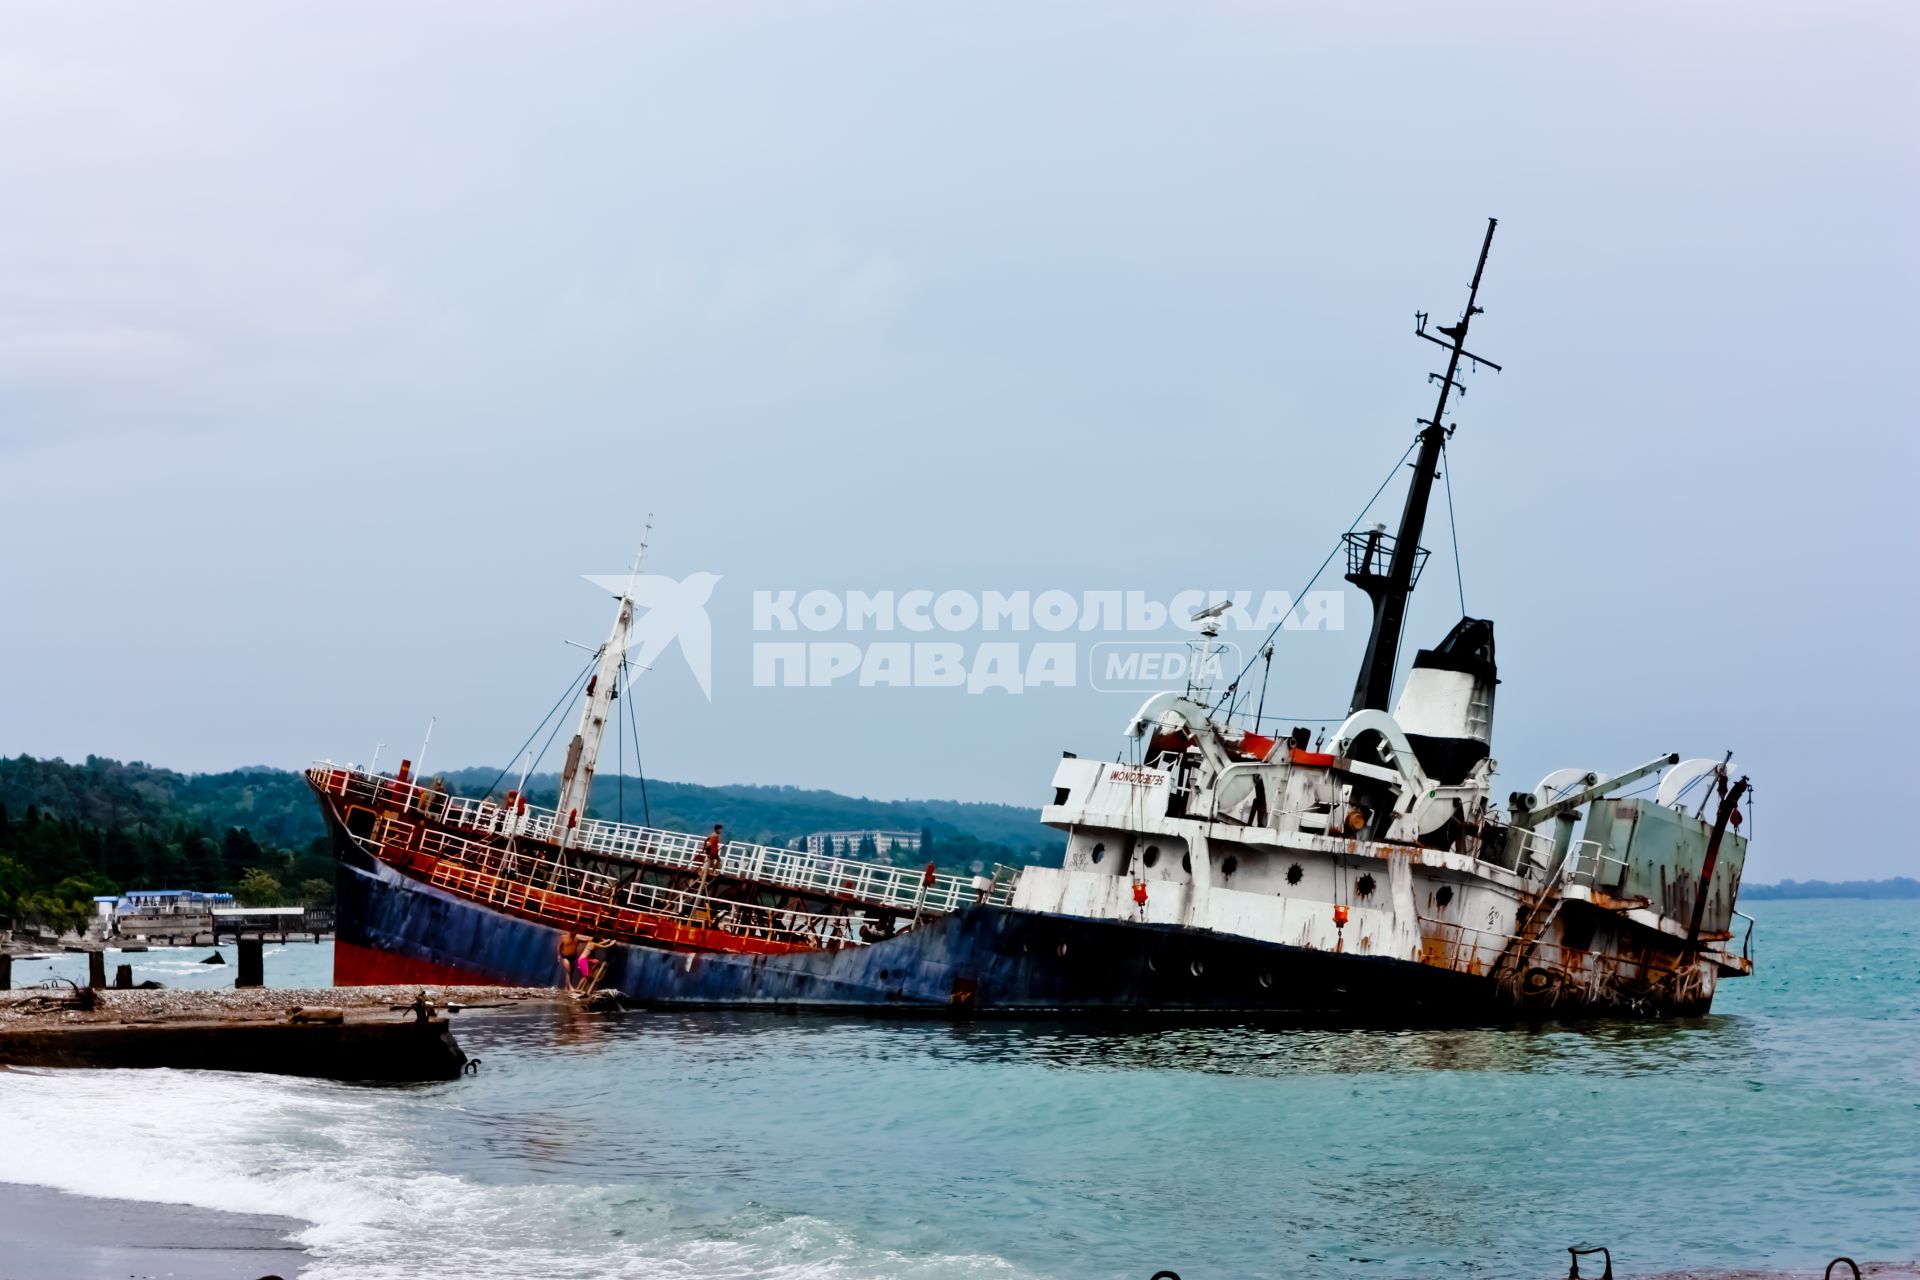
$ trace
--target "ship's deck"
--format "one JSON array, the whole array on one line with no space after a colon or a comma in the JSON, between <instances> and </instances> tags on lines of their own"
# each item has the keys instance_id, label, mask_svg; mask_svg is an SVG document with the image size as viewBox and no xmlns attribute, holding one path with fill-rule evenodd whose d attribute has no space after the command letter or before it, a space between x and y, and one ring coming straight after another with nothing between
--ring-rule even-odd
<instances>
[{"instance_id":1,"label":"ship's deck","mask_svg":"<svg viewBox=\"0 0 1920 1280\"><path fill-rule=\"evenodd\" d=\"M565 844L569 853L593 855L615 861L677 870L702 871L854 904L872 911L935 915L978 904L1007 905L1012 899L1017 870L997 866L993 875L970 877L737 841L722 844L718 869L703 864L703 836L590 818L577 823ZM314 788L343 800L414 813L442 829L434 834L437 853L473 864L479 851L455 846L505 837L555 845L561 819L553 809L464 797L331 762L319 762L306 773Z\"/></svg>"}]
</instances>

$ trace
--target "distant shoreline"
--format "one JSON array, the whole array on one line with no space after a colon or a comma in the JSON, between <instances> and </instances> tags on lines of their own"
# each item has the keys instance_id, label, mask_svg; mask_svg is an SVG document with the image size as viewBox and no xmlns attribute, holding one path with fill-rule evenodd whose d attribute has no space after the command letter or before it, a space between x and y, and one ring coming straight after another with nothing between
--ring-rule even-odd
<instances>
[{"instance_id":1,"label":"distant shoreline","mask_svg":"<svg viewBox=\"0 0 1920 1280\"><path fill-rule=\"evenodd\" d=\"M1920 899L1920 880L1908 877L1898 877L1890 879L1831 882L1816 880L1806 881L1784 880L1775 884L1744 884L1739 891L1740 899L1750 901L1790 900L1847 898L1852 899Z\"/></svg>"}]
</instances>

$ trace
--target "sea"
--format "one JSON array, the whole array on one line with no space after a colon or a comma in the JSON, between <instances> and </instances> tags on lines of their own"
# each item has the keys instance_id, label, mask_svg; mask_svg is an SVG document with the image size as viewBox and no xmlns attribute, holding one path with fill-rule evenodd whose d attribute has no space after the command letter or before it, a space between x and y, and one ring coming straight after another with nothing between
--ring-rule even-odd
<instances>
[{"instance_id":1,"label":"sea","mask_svg":"<svg viewBox=\"0 0 1920 1280\"><path fill-rule=\"evenodd\" d=\"M819 1015L481 1010L456 1014L457 1037L482 1066L459 1082L394 1088L208 1072L0 1071L0 1178L94 1195L287 1215L307 1222L308 1277L661 1277L676 1280L842 1280L999 1278L1243 1280L1247 1277L1546 1277L1566 1274L1569 1244L1607 1245L1622 1275L1744 1268L1818 1271L1834 1255L1907 1260L1920 1256L1920 902L1831 900L1754 903L1757 976L1724 984L1709 1018L1436 1032L1287 1030L1263 1026L911 1021ZM180 986L228 984L234 968L199 964L210 948L129 954L137 975ZM268 947L267 974L276 985L325 984L330 946ZM65 958L16 962L17 984L76 968Z\"/></svg>"}]
</instances>

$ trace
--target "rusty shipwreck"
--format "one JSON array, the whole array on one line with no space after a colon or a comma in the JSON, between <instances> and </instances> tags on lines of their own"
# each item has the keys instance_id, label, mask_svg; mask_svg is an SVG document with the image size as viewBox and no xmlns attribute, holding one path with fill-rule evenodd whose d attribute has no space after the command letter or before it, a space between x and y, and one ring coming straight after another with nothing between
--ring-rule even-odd
<instances>
[{"instance_id":1,"label":"rusty shipwreck","mask_svg":"<svg viewBox=\"0 0 1920 1280\"><path fill-rule=\"evenodd\" d=\"M596 661L553 808L530 805L520 790L465 798L422 784L404 763L394 775L326 762L309 771L337 850L337 982L557 983L563 931L603 941L604 984L643 1004L870 1009L1004 1015L1242 1013L1301 1020L1463 1022L1523 1016L1700 1014L1722 978L1750 973L1750 921L1734 908L1746 850L1740 806L1749 784L1727 760L1662 754L1621 772L1563 769L1497 804L1491 750L1497 672L1492 622L1463 617L1435 647L1418 651L1394 698L1405 611L1427 552L1419 545L1449 434L1448 405L1466 366L1492 365L1466 348L1494 226L1489 222L1465 308L1456 324L1415 330L1448 353L1436 405L1409 448L1412 472L1398 526L1345 534L1347 576L1372 602L1372 627L1346 720L1322 735L1266 728L1233 682L1217 695L1198 684L1152 697L1128 722L1117 758L1062 756L1041 819L1068 834L1064 864L966 876L686 835L591 817L588 803L610 706L629 675L625 658L635 605L630 587Z\"/></svg>"}]
</instances>

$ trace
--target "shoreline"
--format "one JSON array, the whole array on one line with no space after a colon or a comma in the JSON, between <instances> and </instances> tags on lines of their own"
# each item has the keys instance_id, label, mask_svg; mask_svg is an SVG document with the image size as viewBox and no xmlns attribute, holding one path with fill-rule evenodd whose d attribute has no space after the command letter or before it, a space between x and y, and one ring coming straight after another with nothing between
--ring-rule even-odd
<instances>
[{"instance_id":1,"label":"shoreline","mask_svg":"<svg viewBox=\"0 0 1920 1280\"><path fill-rule=\"evenodd\" d=\"M310 1224L294 1218L211 1209L195 1206L88 1196L32 1184L0 1182L0 1244L5 1280L145 1280L149 1277L192 1276L199 1280L253 1280L272 1275L294 1280L308 1265L307 1250L293 1239Z\"/></svg>"}]
</instances>

